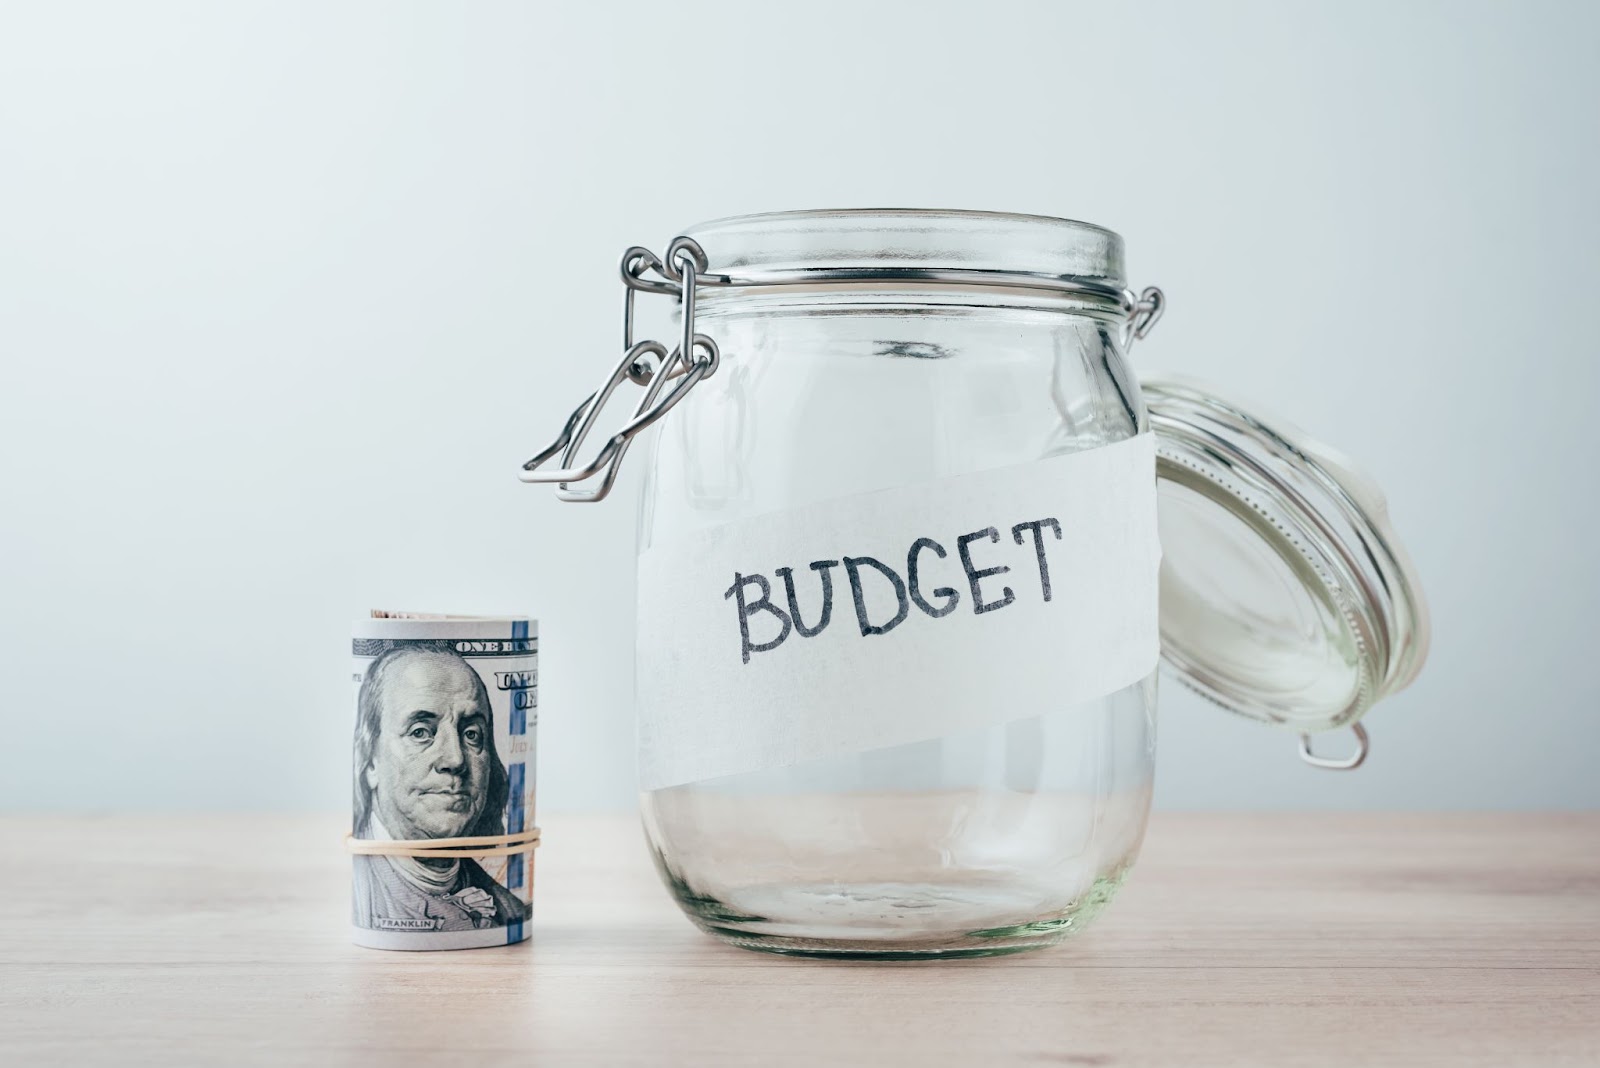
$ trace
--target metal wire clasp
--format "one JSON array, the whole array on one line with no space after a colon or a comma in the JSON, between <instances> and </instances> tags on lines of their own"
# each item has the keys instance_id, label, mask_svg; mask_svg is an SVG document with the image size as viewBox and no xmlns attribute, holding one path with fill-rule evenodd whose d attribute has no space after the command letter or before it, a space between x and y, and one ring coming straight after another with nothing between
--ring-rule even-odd
<instances>
[{"instance_id":1,"label":"metal wire clasp","mask_svg":"<svg viewBox=\"0 0 1600 1068\"><path fill-rule=\"evenodd\" d=\"M1357 744L1355 752L1351 756L1340 758L1329 758L1316 755L1312 749L1310 735L1302 733L1300 737L1300 754L1302 759L1311 766L1323 769L1340 771L1357 769L1365 762L1370 750L1370 742L1367 730L1361 723L1355 722L1350 725Z\"/></svg>"},{"instance_id":2,"label":"metal wire clasp","mask_svg":"<svg viewBox=\"0 0 1600 1068\"><path fill-rule=\"evenodd\" d=\"M1165 295L1159 287L1151 286L1146 288L1136 297L1131 289L1123 289L1122 294L1122 305L1128 319L1125 347L1130 347L1134 340L1143 340L1159 321L1165 309Z\"/></svg>"},{"instance_id":3,"label":"metal wire clasp","mask_svg":"<svg viewBox=\"0 0 1600 1068\"><path fill-rule=\"evenodd\" d=\"M519 479L529 483L559 483L557 499L570 502L595 502L604 499L613 487L621 462L634 438L676 406L700 381L716 372L721 352L711 337L694 332L697 279L707 271L708 261L700 244L683 235L671 241L664 261L646 248L635 246L624 252L620 267L625 290L623 318L623 356L598 389L575 409L555 441L524 464ZM682 331L679 345L669 353L663 343L653 340L634 341L634 296L637 291L674 295L680 299ZM628 421L606 441L593 459L582 467L573 466L576 456L603 409L624 379L646 389ZM585 482L599 475L598 485L587 491L571 489L571 484ZM562 453L559 469L542 468L558 452ZM680 379L663 396L662 389L672 379Z\"/></svg>"}]
</instances>

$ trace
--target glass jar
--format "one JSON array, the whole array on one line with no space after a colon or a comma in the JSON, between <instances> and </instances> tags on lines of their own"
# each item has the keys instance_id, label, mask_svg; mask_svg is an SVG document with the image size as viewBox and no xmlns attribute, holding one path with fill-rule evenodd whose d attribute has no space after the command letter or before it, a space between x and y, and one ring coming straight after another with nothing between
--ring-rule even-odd
<instances>
[{"instance_id":1,"label":"glass jar","mask_svg":"<svg viewBox=\"0 0 1600 1068\"><path fill-rule=\"evenodd\" d=\"M1127 346L1160 316L1161 293L1126 290L1121 238L1096 225L984 212L878 211L782 212L692 227L661 260L638 248L625 255L628 355L524 478L562 482L567 500L604 497L632 435L660 418L642 486L639 672L646 835L664 881L695 924L734 945L783 953L885 958L990 955L1049 945L1084 927L1114 895L1137 856L1149 810L1155 753L1156 633L1181 677L1225 706L1309 733L1353 723L1373 701L1414 677L1427 641L1421 601L1374 488L1302 437L1288 436L1177 380L1142 388L1126 365ZM1037 484L1060 494L1047 518L983 528L983 519L935 531L951 502L1019 500ZM649 386L631 421L586 469L572 466L599 409L626 378ZM683 304L679 349L631 339L633 290L677 293ZM846 555L910 513L928 518L906 557ZM1162 471L1161 541L1170 542L1156 600L1155 470ZM1113 483L1094 483L1086 463L1127 453ZM647 759L668 732L680 755L671 773ZM675 720L656 712L661 690L680 690ZM570 484L599 473L601 489L587 496ZM703 567L696 594L676 576ZM562 471L540 466L564 448ZM1094 526L1102 540L1072 541Z\"/></svg>"}]
</instances>

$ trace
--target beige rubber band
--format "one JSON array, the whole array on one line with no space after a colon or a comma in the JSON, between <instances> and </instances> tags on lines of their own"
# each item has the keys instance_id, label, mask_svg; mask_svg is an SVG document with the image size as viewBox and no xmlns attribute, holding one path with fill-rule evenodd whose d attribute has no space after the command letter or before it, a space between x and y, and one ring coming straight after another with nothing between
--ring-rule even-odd
<instances>
[{"instance_id":1,"label":"beige rubber band","mask_svg":"<svg viewBox=\"0 0 1600 1068\"><path fill-rule=\"evenodd\" d=\"M540 844L540 828L534 827L516 834L411 840L358 839L349 831L343 837L348 853L362 855L405 856L429 859L499 856L530 853Z\"/></svg>"}]
</instances>

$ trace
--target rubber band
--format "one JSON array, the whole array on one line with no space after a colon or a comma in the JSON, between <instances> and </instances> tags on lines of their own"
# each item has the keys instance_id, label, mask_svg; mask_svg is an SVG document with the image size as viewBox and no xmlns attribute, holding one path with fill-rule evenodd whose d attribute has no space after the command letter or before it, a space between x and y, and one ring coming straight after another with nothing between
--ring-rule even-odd
<instances>
[{"instance_id":1,"label":"rubber band","mask_svg":"<svg viewBox=\"0 0 1600 1068\"><path fill-rule=\"evenodd\" d=\"M347 852L358 855L402 856L430 859L501 856L532 853L540 844L541 834L537 826L515 834L410 840L361 839L348 832L343 837Z\"/></svg>"}]
</instances>

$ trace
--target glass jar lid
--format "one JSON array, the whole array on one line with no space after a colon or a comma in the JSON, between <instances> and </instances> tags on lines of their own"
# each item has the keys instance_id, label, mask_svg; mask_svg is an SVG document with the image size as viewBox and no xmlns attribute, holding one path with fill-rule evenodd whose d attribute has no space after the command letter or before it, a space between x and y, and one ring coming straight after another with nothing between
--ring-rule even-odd
<instances>
[{"instance_id":1,"label":"glass jar lid","mask_svg":"<svg viewBox=\"0 0 1600 1068\"><path fill-rule=\"evenodd\" d=\"M1163 554L1160 576L1160 629L1165 663L1193 690L1230 710L1302 733L1302 756L1321 767L1354 768L1366 755L1366 734L1356 722L1377 701L1412 682L1426 658L1430 634L1426 603L1415 571L1391 525L1384 496L1374 482L1338 452L1255 406L1239 404L1210 386L1176 376L1151 376L1141 383L1158 449L1159 522ZM1360 748L1351 759L1331 760L1312 755L1308 735L1349 725L1355 728Z\"/></svg>"}]
</instances>

